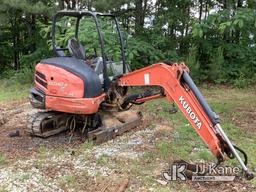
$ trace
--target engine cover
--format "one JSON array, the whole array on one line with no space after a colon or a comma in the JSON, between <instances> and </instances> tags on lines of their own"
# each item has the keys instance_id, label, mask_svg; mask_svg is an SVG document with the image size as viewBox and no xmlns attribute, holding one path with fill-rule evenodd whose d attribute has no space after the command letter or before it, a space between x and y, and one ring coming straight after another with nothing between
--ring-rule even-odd
<instances>
[{"instance_id":1,"label":"engine cover","mask_svg":"<svg viewBox=\"0 0 256 192\"><path fill-rule=\"evenodd\" d=\"M99 78L95 71L88 65L83 61L75 58L69 57L58 57L54 58L51 58L43 60L36 66L35 81L36 87L40 89L47 95L62 97L81 98L91 98L100 96L102 93L102 86Z\"/></svg>"}]
</instances>

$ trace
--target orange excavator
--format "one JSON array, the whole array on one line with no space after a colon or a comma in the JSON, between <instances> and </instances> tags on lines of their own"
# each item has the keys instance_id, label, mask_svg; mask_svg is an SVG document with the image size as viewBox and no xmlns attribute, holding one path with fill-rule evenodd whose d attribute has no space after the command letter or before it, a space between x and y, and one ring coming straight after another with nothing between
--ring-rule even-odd
<instances>
[{"instance_id":1,"label":"orange excavator","mask_svg":"<svg viewBox=\"0 0 256 192\"><path fill-rule=\"evenodd\" d=\"M142 104L147 101L164 97L169 101L176 104L198 134L209 148L219 163L225 161L225 154L230 158L236 158L242 167L246 179L251 179L255 176L247 169L247 155L239 148L234 146L222 129L219 118L211 109L190 76L190 72L187 66L183 63L177 64L178 63L165 62L154 64L147 67L130 72L129 66L125 60L125 54L124 43L118 22L114 15L87 11L65 11L58 11L53 19L52 36L52 40L53 50L56 56L42 60L35 68L35 87L30 90L30 101L33 107L41 110L28 117L27 130L32 136L47 137L56 134L66 129L70 129L72 134L77 128L87 137L99 143L106 141L131 129L141 123L141 113L130 110L131 106ZM96 53L92 60L86 53L86 49L79 41L79 26L80 22L83 17L90 17L94 22L99 40L101 53L99 57ZM121 62L113 62L106 54L104 36L99 18L110 18L115 24L120 48ZM56 24L59 19L64 17L71 17L76 20L74 37L69 39L67 47L58 47L56 44ZM157 87L155 89L137 93L127 90L132 87ZM243 153L245 157L245 161L242 160L237 151Z\"/></svg>"}]
</instances>

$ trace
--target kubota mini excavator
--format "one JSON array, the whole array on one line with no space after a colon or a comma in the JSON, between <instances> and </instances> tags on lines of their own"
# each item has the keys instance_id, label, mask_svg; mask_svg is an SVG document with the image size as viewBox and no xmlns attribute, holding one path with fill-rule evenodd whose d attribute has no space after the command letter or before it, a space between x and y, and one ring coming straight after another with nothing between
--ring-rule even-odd
<instances>
[{"instance_id":1,"label":"kubota mini excavator","mask_svg":"<svg viewBox=\"0 0 256 192\"><path fill-rule=\"evenodd\" d=\"M165 62L159 63L131 72L125 60L124 44L117 19L113 15L80 10L82 11L60 11L53 17L52 40L53 50L57 57L45 59L35 66L35 87L30 90L30 101L33 107L40 109L42 110L28 117L27 130L31 135L42 137L47 137L58 133L69 128L73 131L78 128L89 137L99 142L103 142L123 133L133 127L138 126L141 122L141 114L129 111L130 107L135 104L141 104L146 101L164 97L169 101L175 103L211 151L219 163L225 161L225 154L230 158L237 158L244 172L244 176L248 179L253 179L253 173L249 171L246 165L247 161L246 154L240 149L233 145L221 127L219 118L211 109L193 81L190 76L188 67L182 63L181 64ZM94 58L94 61L89 63L87 59L86 51L79 41L78 33L80 21L84 17L89 17L93 19L99 39L99 43L101 52L101 56ZM121 60L119 64L109 60L106 54L104 41L104 37L99 20L102 16L112 19L115 24L120 46ZM55 38L56 34L56 23L58 19L64 17L73 17L76 21L75 32L74 37L68 41L68 47L57 47ZM160 90L155 91L146 91L142 93L128 93L128 87L142 87L153 86L160 87ZM245 163L240 157L237 150L243 153L245 157ZM70 53L69 57L65 55L65 51ZM121 65L121 73L117 73L120 69ZM109 123L111 119L115 121ZM108 74L111 69L111 75Z\"/></svg>"}]
</instances>

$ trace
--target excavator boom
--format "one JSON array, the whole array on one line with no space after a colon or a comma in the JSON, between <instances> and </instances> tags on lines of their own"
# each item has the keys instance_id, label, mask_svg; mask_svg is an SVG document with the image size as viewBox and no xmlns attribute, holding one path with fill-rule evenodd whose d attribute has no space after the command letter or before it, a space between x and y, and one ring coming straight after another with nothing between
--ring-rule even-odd
<instances>
[{"instance_id":1,"label":"excavator boom","mask_svg":"<svg viewBox=\"0 0 256 192\"><path fill-rule=\"evenodd\" d=\"M236 151L234 147L222 129L220 125L219 117L213 112L189 75L189 70L185 64L172 64L158 63L132 72L124 75L118 79L118 85L122 87L139 86L159 86L163 88L164 92L162 96L164 96L171 102L175 102L176 104L198 134L209 148L214 156L217 158L218 162L223 162L225 159L224 152L230 157L236 157L241 165L245 173L246 179L252 179L253 175L248 169ZM160 97L160 94L155 95L145 94L145 96L140 95L138 98L134 97L128 97L133 99L124 98L124 101L137 102L142 102Z\"/></svg>"}]
</instances>

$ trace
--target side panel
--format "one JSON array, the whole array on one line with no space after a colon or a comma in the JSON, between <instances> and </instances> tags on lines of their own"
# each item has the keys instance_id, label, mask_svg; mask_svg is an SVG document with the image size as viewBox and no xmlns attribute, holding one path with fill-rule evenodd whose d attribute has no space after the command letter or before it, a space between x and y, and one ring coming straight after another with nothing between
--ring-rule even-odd
<instances>
[{"instance_id":1,"label":"side panel","mask_svg":"<svg viewBox=\"0 0 256 192\"><path fill-rule=\"evenodd\" d=\"M60 68L66 71L83 80L84 84L84 93L83 97L87 98L91 98L100 96L102 93L102 87L99 76L96 73L90 66L83 61L72 57L54 57L56 58L51 58L45 59L40 62L43 65L47 65L56 66L54 67ZM77 83L79 82L75 82L73 83Z\"/></svg>"},{"instance_id":2,"label":"side panel","mask_svg":"<svg viewBox=\"0 0 256 192\"><path fill-rule=\"evenodd\" d=\"M49 64L43 64L39 63L36 67L35 78L35 87L31 93L30 101L34 107L40 108L34 104L37 104L39 98L41 104L45 109L63 112L77 114L92 114L97 113L100 105L105 99L105 93L101 94L98 96L90 98L84 98L84 81L74 74L62 68Z\"/></svg>"},{"instance_id":3,"label":"side panel","mask_svg":"<svg viewBox=\"0 0 256 192\"><path fill-rule=\"evenodd\" d=\"M51 110L64 112L76 114L93 114L97 112L98 112L98 110L100 103L104 101L105 97L105 94L102 94L101 96L93 98L66 98L50 96L46 96L46 97L45 101L46 109L51 109Z\"/></svg>"},{"instance_id":4,"label":"side panel","mask_svg":"<svg viewBox=\"0 0 256 192\"><path fill-rule=\"evenodd\" d=\"M39 64L36 66L35 83L36 87L44 91L45 94L48 95L62 97L79 98L83 98L84 92L84 82L80 78L64 69L51 65L43 64Z\"/></svg>"}]
</instances>

